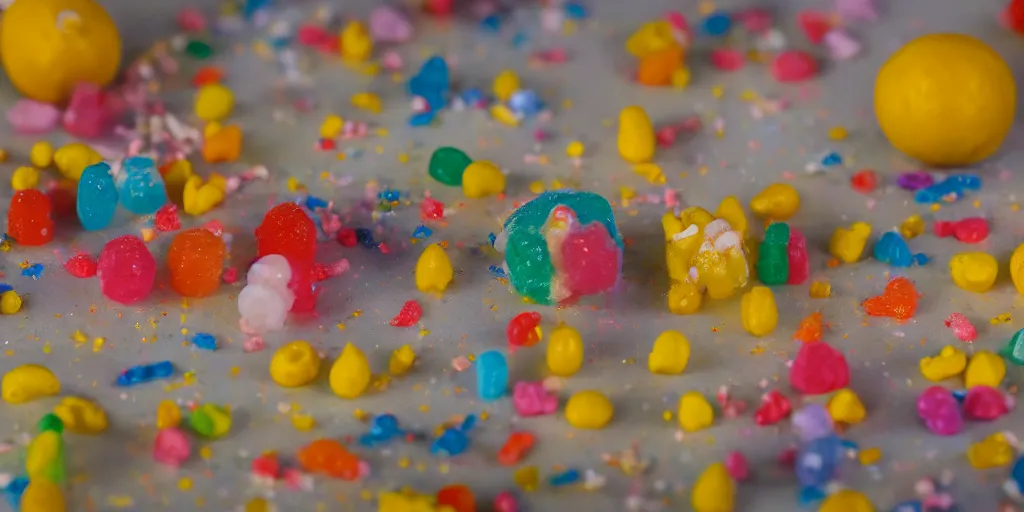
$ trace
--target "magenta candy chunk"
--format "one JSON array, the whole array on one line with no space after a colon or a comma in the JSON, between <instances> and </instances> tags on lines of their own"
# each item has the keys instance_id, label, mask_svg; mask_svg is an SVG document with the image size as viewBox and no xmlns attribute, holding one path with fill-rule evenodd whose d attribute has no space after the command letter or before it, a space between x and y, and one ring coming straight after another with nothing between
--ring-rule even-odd
<instances>
[{"instance_id":1,"label":"magenta candy chunk","mask_svg":"<svg viewBox=\"0 0 1024 512\"><path fill-rule=\"evenodd\" d=\"M725 466L727 471L732 478L738 482L741 482L745 480L749 477L749 464L745 456L740 451L734 451L729 453L725 460Z\"/></svg>"},{"instance_id":2,"label":"magenta candy chunk","mask_svg":"<svg viewBox=\"0 0 1024 512\"><path fill-rule=\"evenodd\" d=\"M825 394L846 387L849 382L849 367L843 354L824 342L803 343L791 367L789 376L791 387L804 394L812 395Z\"/></svg>"},{"instance_id":3,"label":"magenta candy chunk","mask_svg":"<svg viewBox=\"0 0 1024 512\"><path fill-rule=\"evenodd\" d=\"M170 427L159 430L154 443L153 456L154 460L159 463L177 468L189 458L190 454L190 444L187 436L178 428Z\"/></svg>"},{"instance_id":4,"label":"magenta candy chunk","mask_svg":"<svg viewBox=\"0 0 1024 512\"><path fill-rule=\"evenodd\" d=\"M790 238L788 243L789 275L787 284L792 285L802 284L809 278L809 264L806 245L806 237L797 229L791 227Z\"/></svg>"},{"instance_id":5,"label":"magenta candy chunk","mask_svg":"<svg viewBox=\"0 0 1024 512\"><path fill-rule=\"evenodd\" d=\"M771 74L776 81L784 83L792 83L805 81L817 76L819 69L818 64L815 58L806 52L795 50L788 50L779 54L771 64Z\"/></svg>"},{"instance_id":6,"label":"magenta candy chunk","mask_svg":"<svg viewBox=\"0 0 1024 512\"><path fill-rule=\"evenodd\" d=\"M513 404L518 414L524 417L552 414L556 412L558 407L558 399L556 395L547 391L544 387L542 382L534 382L520 381L515 384L513 392Z\"/></svg>"},{"instance_id":7,"label":"magenta candy chunk","mask_svg":"<svg viewBox=\"0 0 1024 512\"><path fill-rule=\"evenodd\" d=\"M607 229L600 223L594 222L567 234L562 246L562 260L568 289L576 296L590 295L603 292L615 286L620 276L621 268L621 250L608 233Z\"/></svg>"},{"instance_id":8,"label":"magenta candy chunk","mask_svg":"<svg viewBox=\"0 0 1024 512\"><path fill-rule=\"evenodd\" d=\"M20 99L7 112L7 120L17 133L24 134L38 134L47 133L57 128L61 115L59 109L52 105L28 99Z\"/></svg>"},{"instance_id":9,"label":"magenta candy chunk","mask_svg":"<svg viewBox=\"0 0 1024 512\"><path fill-rule=\"evenodd\" d=\"M292 275L288 285L289 290L291 290L295 297L290 312L305 313L313 312L316 306L317 300L322 288L314 286L315 282L314 275L315 269L310 267L305 267L292 265Z\"/></svg>"},{"instance_id":10,"label":"magenta candy chunk","mask_svg":"<svg viewBox=\"0 0 1024 512\"><path fill-rule=\"evenodd\" d=\"M105 134L111 130L116 119L122 111L118 101L98 86L94 84L83 82L74 88L68 107L63 116L63 126L68 133L81 138L94 138Z\"/></svg>"},{"instance_id":11,"label":"magenta candy chunk","mask_svg":"<svg viewBox=\"0 0 1024 512\"><path fill-rule=\"evenodd\" d=\"M156 273L156 262L142 240L136 236L126 235L114 239L105 244L98 258L97 275L100 280L102 293L110 299L123 304L134 303L146 297L152 290Z\"/></svg>"},{"instance_id":12,"label":"magenta candy chunk","mask_svg":"<svg viewBox=\"0 0 1024 512\"><path fill-rule=\"evenodd\" d=\"M736 71L743 68L745 63L745 56L741 51L725 48L718 48L712 50L710 58L712 64L716 69L724 71Z\"/></svg>"},{"instance_id":13,"label":"magenta candy chunk","mask_svg":"<svg viewBox=\"0 0 1024 512\"><path fill-rule=\"evenodd\" d=\"M413 27L407 16L400 10L392 6L384 5L376 8L370 13L368 23L371 36L375 41L387 43L399 43L408 41L413 36Z\"/></svg>"},{"instance_id":14,"label":"magenta candy chunk","mask_svg":"<svg viewBox=\"0 0 1024 512\"><path fill-rule=\"evenodd\" d=\"M519 512L520 508L517 498L509 491L503 491L496 496L495 497L493 503L493 508L495 512Z\"/></svg>"},{"instance_id":15,"label":"magenta candy chunk","mask_svg":"<svg viewBox=\"0 0 1024 512\"><path fill-rule=\"evenodd\" d=\"M186 32L195 33L204 31L207 25L206 19L202 12L194 8L184 8L177 14L177 21L179 28Z\"/></svg>"},{"instance_id":16,"label":"magenta candy chunk","mask_svg":"<svg viewBox=\"0 0 1024 512\"><path fill-rule=\"evenodd\" d=\"M992 387L979 385L972 388L968 391L963 403L963 414L968 419L979 421L992 421L1008 413L1009 409L1006 398L1003 393Z\"/></svg>"},{"instance_id":17,"label":"magenta candy chunk","mask_svg":"<svg viewBox=\"0 0 1024 512\"><path fill-rule=\"evenodd\" d=\"M955 435L963 430L963 420L959 405L951 392L940 386L932 386L922 391L917 400L917 408L918 414L930 431L938 435L945 436Z\"/></svg>"}]
</instances>

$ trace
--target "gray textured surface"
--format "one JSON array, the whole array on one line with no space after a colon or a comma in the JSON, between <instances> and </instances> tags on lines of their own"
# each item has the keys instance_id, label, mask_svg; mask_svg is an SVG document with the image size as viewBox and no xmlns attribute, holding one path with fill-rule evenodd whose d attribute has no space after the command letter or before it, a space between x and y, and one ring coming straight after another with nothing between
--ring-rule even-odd
<instances>
[{"instance_id":1,"label":"gray textured surface","mask_svg":"<svg viewBox=\"0 0 1024 512\"><path fill-rule=\"evenodd\" d=\"M453 480L471 485L483 505L500 490L513 488L512 471L495 465L494 454L512 428L536 433L540 445L527 460L549 475L555 466L596 469L610 478L601 492L547 489L523 496L532 511L570 504L582 510L620 510L631 480L601 462L600 453L621 450L636 442L658 461L648 484L665 481L670 510L688 510L688 488L702 467L738 448L750 459L755 477L739 489L739 510L795 510L795 479L774 462L778 452L795 441L788 428L758 428L749 414L677 441L675 424L660 419L684 391L699 390L711 398L720 385L731 384L737 396L756 404L761 380L788 394L785 363L796 353L791 336L801 318L819 308L831 326L825 338L848 354L853 387L869 407L868 421L849 430L848 438L885 454L875 469L849 463L843 481L868 493L881 509L910 496L915 478L958 467L957 497L972 510L994 510L1003 471L975 472L966 465L964 448L988 434L1020 423L1020 413L993 424L970 424L966 432L949 440L932 437L917 422L912 400L925 386L916 361L956 341L941 323L952 311L963 311L980 329L976 348L996 349L1021 324L989 325L988 318L1012 310L1020 301L1006 275L983 297L955 289L948 278L947 260L968 247L927 236L911 241L911 248L934 258L928 266L906 271L924 294L917 317L905 324L864 318L856 305L881 290L889 268L872 260L828 270L826 244L833 228L863 219L880 233L914 212L946 219L981 213L994 221L994 236L980 247L1006 262L1024 227L1012 206L1020 186L1021 133L1015 130L998 156L978 168L988 182L982 192L933 214L890 186L866 198L846 186L852 170L873 167L892 184L897 171L917 168L884 142L870 113L874 72L887 55L912 35L937 31L971 32L991 43L1019 71L1024 43L995 24L1002 1L903 0L884 5L882 22L853 28L867 48L859 60L829 65L821 81L798 87L778 86L756 65L730 76L708 69L701 42L691 58L696 82L686 91L640 89L623 78L631 63L621 50L623 40L639 23L665 12L670 2L591 1L596 16L571 37L541 35L535 11L522 11L513 25L529 31L533 47L566 46L572 62L558 68L528 69L525 51L510 48L511 28L499 37L480 35L474 25L417 22L422 35L399 50L413 66L433 51L456 58L453 75L462 86L485 86L505 66L519 70L525 86L538 89L555 109L552 140L541 148L551 165L524 165L523 153L533 151L532 129L497 126L481 112L445 113L442 127L414 130L403 127L408 105L402 85L384 76L369 78L315 57L315 87L302 93L317 103L312 114L295 114L295 124L274 122L273 110L291 110L274 89L274 66L221 40L217 62L226 66L240 102L233 119L246 128L245 162L268 165L273 180L253 186L193 224L219 218L234 235L232 264L244 266L254 254L253 228L269 204L286 198L285 177L296 176L318 196L335 198L351 226L372 225L362 192L371 178L420 198L425 188L457 211L431 240L448 240L458 279L442 300L424 297L413 289L412 269L421 246L407 243L419 215L414 203L379 222L390 255L324 243L318 259L350 258L354 270L328 283L314 319L292 319L287 330L267 336L268 350L244 355L234 305L239 286L223 286L215 297L182 304L158 274L158 289L139 307L119 307L101 297L97 280L75 281L58 266L75 248L97 253L105 239L137 231L139 225L124 216L105 232L86 235L67 225L49 247L0 254L6 281L27 295L24 313L0 319L0 371L25 363L44 363L60 375L65 393L95 398L110 412L112 429L99 438L68 435L72 510L227 510L262 492L248 484L250 458L268 449L289 458L298 447L320 436L350 437L366 431L352 411L395 412L406 427L428 431L455 415L487 411L469 454L448 463L430 455L425 444L399 444L383 450L357 450L375 469L368 481L353 485L317 478L314 492L278 490L274 500L282 510L368 510L359 492L406 485L428 493ZM575 433L560 415L528 420L514 419L509 400L484 406L475 399L474 373L450 371L451 358L503 346L505 323L527 307L486 271L500 259L489 250L477 251L514 201L462 201L458 193L425 180L428 155L437 145L455 145L510 170L510 197L526 199L530 181L561 179L616 199L621 185L661 196L617 158L612 121L622 105L644 105L660 123L700 113L707 128L656 158L686 203L712 208L727 194L745 201L789 171L805 202L793 223L807 233L813 278L832 282L833 298L811 301L805 285L777 289L781 321L773 335L756 340L741 330L738 299L710 303L696 316L678 317L666 313L660 204L616 206L620 229L629 240L623 289L569 309L540 308L549 330L560 319L582 331L588 361L563 392L601 388L615 401L616 417L609 429ZM347 340L365 349L375 371L385 371L389 352L407 342L416 347L421 361L411 375L356 401L333 397L324 378L306 389L284 390L271 383L266 369L274 348L292 339L309 339L332 360ZM234 432L224 440L197 443L213 450L209 461L196 456L177 473L160 468L150 460L156 404L164 398L230 404L236 410ZM323 115L331 111L390 129L390 137L346 143L366 151L343 162L310 150ZM107 1L133 52L146 47L153 37L171 35L174 4ZM681 329L693 343L691 363L682 377L653 377L646 372L646 355L656 335L666 329ZM122 368L164 358L196 376L192 386L150 384L122 391L110 384ZM58 401L47 399L25 405L0 407L0 436L23 433ZM409 297L422 300L427 337L386 325ZM793 99L792 108L756 121L739 97L748 88L763 97ZM812 177L801 172L809 157L828 148L842 152L850 168ZM511 357L512 379L537 379L544 375L542 346ZM382 94L387 108L379 117L352 110L348 96L366 89ZM215 334L226 346L212 355L184 346L181 329ZM3 145L11 154L2 176L24 162L32 139L14 136L3 126ZM295 432L279 404L296 404L316 417L319 428L308 433ZM779 2L779 17L796 46L804 42L790 22L799 6L825 7L824 2ZM564 146L575 136L587 143L588 157L577 171L564 158ZM185 112L190 94L185 78L168 83L169 98ZM18 261L44 262L48 273L38 282L18 276ZM99 354L70 340L76 330L108 341ZM829 143L825 132L833 125L845 125L852 135L842 143ZM353 183L332 187L317 179L324 170ZM342 13L365 16L372 3L344 6ZM725 137L716 139L710 124L719 115L725 120ZM149 244L161 261L170 237ZM16 95L4 81L1 106L12 104ZM176 486L181 477L190 477L195 488L185 493ZM1018 384L1022 373L1011 367L1008 382ZM694 19L698 7L689 1L683 11ZM0 185L0 202L7 203L11 189ZM716 84L726 91L719 101L710 92ZM397 163L401 150L412 157L407 165ZM217 167L217 171L238 172L244 165ZM2 469L16 470L13 458Z\"/></svg>"}]
</instances>

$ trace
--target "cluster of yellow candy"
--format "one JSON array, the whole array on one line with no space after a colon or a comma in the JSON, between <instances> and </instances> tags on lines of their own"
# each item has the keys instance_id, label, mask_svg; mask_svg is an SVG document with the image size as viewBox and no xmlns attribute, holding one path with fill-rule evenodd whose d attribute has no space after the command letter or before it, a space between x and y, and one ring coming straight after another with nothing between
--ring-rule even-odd
<instances>
[{"instance_id":1,"label":"cluster of yellow candy","mask_svg":"<svg viewBox=\"0 0 1024 512\"><path fill-rule=\"evenodd\" d=\"M749 261L743 242L747 225L747 219L738 201L732 196L723 199L715 216L700 207L691 207L684 210L677 217L671 213L666 213L661 220L665 234L667 267L671 282L668 298L670 311L676 314L691 314L699 310L705 289L712 299L723 299L732 296L736 290L746 285L749 278Z\"/></svg>"},{"instance_id":2,"label":"cluster of yellow candy","mask_svg":"<svg viewBox=\"0 0 1024 512\"><path fill-rule=\"evenodd\" d=\"M922 375L930 381L937 382L964 374L964 387L968 389L981 385L995 388L1000 385L1006 374L1005 362L1001 356L993 352L984 350L976 352L969 360L966 354L955 346L944 346L937 355L923 358L919 361L919 367Z\"/></svg>"},{"instance_id":3,"label":"cluster of yellow candy","mask_svg":"<svg viewBox=\"0 0 1024 512\"><path fill-rule=\"evenodd\" d=\"M976 443L971 444L967 450L966 455L971 466L977 469L987 469L1006 466L1013 462L1017 452L1014 447L1015 440L1011 433L997 432Z\"/></svg>"},{"instance_id":4,"label":"cluster of yellow candy","mask_svg":"<svg viewBox=\"0 0 1024 512\"><path fill-rule=\"evenodd\" d=\"M203 132L204 139L202 153L204 160L210 163L227 162L233 162L237 160L241 151L243 135L240 127L234 124L225 126L221 123L232 114L235 104L235 97L233 91L228 87L219 83L209 83L200 87L195 95L194 106L194 112L197 118L206 122Z\"/></svg>"},{"instance_id":5,"label":"cluster of yellow candy","mask_svg":"<svg viewBox=\"0 0 1024 512\"><path fill-rule=\"evenodd\" d=\"M23 166L16 169L11 178L11 186L16 191L31 189L38 185L40 178L40 171L54 165L65 179L77 182L85 168L103 160L102 156L89 145L78 142L73 142L56 149L47 141L38 141L31 147L29 158L31 166Z\"/></svg>"},{"instance_id":6,"label":"cluster of yellow candy","mask_svg":"<svg viewBox=\"0 0 1024 512\"><path fill-rule=\"evenodd\" d=\"M678 88L684 88L689 85L691 76L685 62L686 52L684 41L679 40L670 22L666 20L658 20L644 24L626 40L625 47L627 52L640 60L636 76L637 82L644 85L657 87L670 86Z\"/></svg>"},{"instance_id":7,"label":"cluster of yellow candy","mask_svg":"<svg viewBox=\"0 0 1024 512\"><path fill-rule=\"evenodd\" d=\"M33 364L24 364L12 369L5 374L0 382L0 394L4 401L13 404L20 404L59 394L61 390L61 383L54 373L45 366ZM59 404L55 406L53 412L63 423L64 427L73 432L83 434L97 434L106 430L108 426L106 411L94 401L79 397L69 396L63 398Z\"/></svg>"}]
</instances>

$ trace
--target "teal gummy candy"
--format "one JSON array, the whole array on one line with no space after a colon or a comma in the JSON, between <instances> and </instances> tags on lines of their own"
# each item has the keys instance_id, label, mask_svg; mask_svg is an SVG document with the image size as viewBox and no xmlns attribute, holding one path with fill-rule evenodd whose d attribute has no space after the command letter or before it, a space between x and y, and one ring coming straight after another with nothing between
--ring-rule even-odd
<instances>
[{"instance_id":1,"label":"teal gummy candy","mask_svg":"<svg viewBox=\"0 0 1024 512\"><path fill-rule=\"evenodd\" d=\"M464 170L472 163L472 159L462 151L453 147L440 147L433 152L428 165L428 172L431 177L444 184L451 186L461 186Z\"/></svg>"},{"instance_id":2,"label":"teal gummy candy","mask_svg":"<svg viewBox=\"0 0 1024 512\"><path fill-rule=\"evenodd\" d=\"M118 175L116 184L121 203L130 212L140 215L147 215L155 213L167 202L166 188L153 160L147 157L130 157L123 162L122 170Z\"/></svg>"},{"instance_id":3,"label":"teal gummy candy","mask_svg":"<svg viewBox=\"0 0 1024 512\"><path fill-rule=\"evenodd\" d=\"M508 364L504 355L492 349L479 355L476 363L477 367L478 394L481 400L492 401L502 398L506 394L509 376Z\"/></svg>"},{"instance_id":4,"label":"teal gummy candy","mask_svg":"<svg viewBox=\"0 0 1024 512\"><path fill-rule=\"evenodd\" d=\"M1017 366L1024 366L1024 328L1015 333L1003 348L999 352L1002 357L1011 363Z\"/></svg>"},{"instance_id":5,"label":"teal gummy candy","mask_svg":"<svg viewBox=\"0 0 1024 512\"><path fill-rule=\"evenodd\" d=\"M759 247L758 258L756 265L758 277L764 285L779 285L788 283L789 273L788 246L790 235L790 227L785 223L773 223L766 230L764 240Z\"/></svg>"},{"instance_id":6,"label":"teal gummy candy","mask_svg":"<svg viewBox=\"0 0 1024 512\"><path fill-rule=\"evenodd\" d=\"M86 167L79 180L76 201L76 210L80 223L84 229L92 231L106 228L112 222L118 202L118 193L110 167L105 161Z\"/></svg>"},{"instance_id":7,"label":"teal gummy candy","mask_svg":"<svg viewBox=\"0 0 1024 512\"><path fill-rule=\"evenodd\" d=\"M511 283L517 292L538 304L552 304L550 285L554 272L543 229L553 209L561 205L571 208L582 226L598 221L604 226L612 239L621 249L625 246L622 237L616 225L614 215L610 205L603 197L592 192L565 190L545 192L515 210L505 222L504 229L507 241L505 257Z\"/></svg>"}]
</instances>

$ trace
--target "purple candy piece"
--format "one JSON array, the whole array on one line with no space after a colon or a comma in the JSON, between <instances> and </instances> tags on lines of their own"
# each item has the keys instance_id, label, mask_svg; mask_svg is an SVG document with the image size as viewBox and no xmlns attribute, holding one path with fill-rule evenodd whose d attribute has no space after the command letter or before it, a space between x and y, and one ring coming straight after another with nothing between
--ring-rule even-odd
<instances>
[{"instance_id":1,"label":"purple candy piece","mask_svg":"<svg viewBox=\"0 0 1024 512\"><path fill-rule=\"evenodd\" d=\"M900 174L897 180L898 185L905 190L914 191L928 187L934 183L934 179L931 174L923 171L914 171Z\"/></svg>"},{"instance_id":2,"label":"purple candy piece","mask_svg":"<svg viewBox=\"0 0 1024 512\"><path fill-rule=\"evenodd\" d=\"M917 400L917 409L919 417L924 421L927 428L934 433L941 436L948 436L958 434L963 428L963 419L959 404L953 394L948 390L940 386L932 386L922 391Z\"/></svg>"},{"instance_id":3,"label":"purple candy piece","mask_svg":"<svg viewBox=\"0 0 1024 512\"><path fill-rule=\"evenodd\" d=\"M831 417L827 410L822 406L818 404L809 404L794 413L792 417L792 423L795 430L803 442L807 442L822 438L834 433L834 427Z\"/></svg>"}]
</instances>

